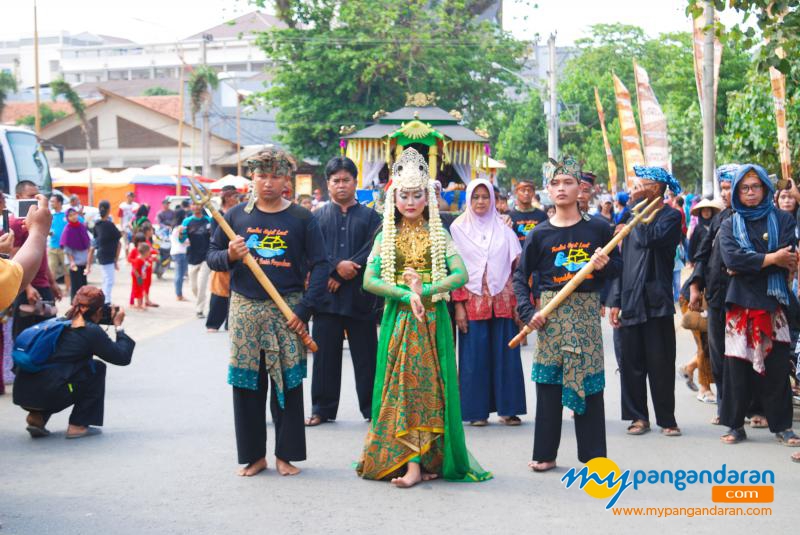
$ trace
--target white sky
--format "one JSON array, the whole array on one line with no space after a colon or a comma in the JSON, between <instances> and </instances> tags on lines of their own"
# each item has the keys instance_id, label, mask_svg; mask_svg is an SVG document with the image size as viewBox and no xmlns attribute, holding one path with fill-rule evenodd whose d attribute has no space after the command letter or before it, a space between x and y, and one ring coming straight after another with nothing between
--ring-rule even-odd
<instances>
[{"instance_id":1,"label":"white sky","mask_svg":"<svg viewBox=\"0 0 800 535\"><path fill-rule=\"evenodd\" d=\"M37 0L40 35L53 34L63 30L74 34L87 31L127 38L139 42L175 41L255 9L247 0ZM690 23L684 14L685 0L504 0L504 26L520 39L531 39L538 32L544 44L550 32L557 29L557 44L563 45L571 44L575 39L582 36L591 24L620 22L638 25L652 36L669 31L690 31ZM3 15L0 19L0 41L33 35L33 0L1 0ZM723 15L723 22L732 22L732 17ZM538 4L538 8L531 8L531 4Z\"/></svg>"}]
</instances>

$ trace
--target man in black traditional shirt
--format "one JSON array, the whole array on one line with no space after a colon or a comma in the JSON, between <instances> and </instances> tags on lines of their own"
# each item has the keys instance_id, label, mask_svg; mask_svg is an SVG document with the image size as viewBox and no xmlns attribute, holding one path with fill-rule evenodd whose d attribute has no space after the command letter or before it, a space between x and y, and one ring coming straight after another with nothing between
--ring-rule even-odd
<instances>
[{"instance_id":1,"label":"man in black traditional shirt","mask_svg":"<svg viewBox=\"0 0 800 535\"><path fill-rule=\"evenodd\" d=\"M532 202L535 192L534 187L534 183L528 180L521 180L516 184L514 209L509 212L512 223L512 229L517 235L522 245L526 237L533 229L537 224L547 220L547 216L545 212L533 206Z\"/></svg>"},{"instance_id":2,"label":"man in black traditional shirt","mask_svg":"<svg viewBox=\"0 0 800 535\"><path fill-rule=\"evenodd\" d=\"M611 326L620 330L620 369L622 402L622 419L632 421L627 434L640 435L650 430L650 421L647 404L647 386L649 382L656 420L665 436L677 436L681 433L674 416L675 400L674 396L676 345L673 318L675 311L671 287L675 251L681 239L681 213L665 204L660 209L652 222L639 225L622 241L623 270L612 286L608 300ZM667 187L680 194L680 185L666 170L656 167L633 166L637 177L632 194L634 203L662 198Z\"/></svg>"},{"instance_id":3,"label":"man in black traditional shirt","mask_svg":"<svg viewBox=\"0 0 800 535\"><path fill-rule=\"evenodd\" d=\"M314 319L313 336L320 346L314 357L311 391L312 401L312 416L306 420L306 425L313 426L336 419L340 397L343 341L346 332L353 364L360 411L365 419L370 417L377 351L376 312L377 297L362 290L364 266L371 249L375 234L382 221L377 212L358 203L355 197L358 171L353 161L344 157L334 157L326 166L327 185L331 202L324 205L314 213L324 237L330 268L327 299L318 307Z\"/></svg>"},{"instance_id":4,"label":"man in black traditional shirt","mask_svg":"<svg viewBox=\"0 0 800 535\"><path fill-rule=\"evenodd\" d=\"M306 353L300 337L314 309L325 298L325 287L330 271L318 224L309 211L284 199L281 195L290 184L294 163L285 152L269 147L247 162L253 181L253 193L248 203L234 206L224 216L238 237L230 241L221 229L217 229L211 243L207 261L212 270L231 272L231 294L229 324L232 352L227 381L233 386L234 414L239 464L247 465L239 471L239 476L253 476L267 468L265 411L269 382L271 386L270 404L276 435L276 468L281 475L294 475L301 471L290 462L306 460L302 381L306 375ZM249 253L253 256L294 313L290 321L286 320L242 260ZM303 291L310 271L308 289Z\"/></svg>"}]
</instances>

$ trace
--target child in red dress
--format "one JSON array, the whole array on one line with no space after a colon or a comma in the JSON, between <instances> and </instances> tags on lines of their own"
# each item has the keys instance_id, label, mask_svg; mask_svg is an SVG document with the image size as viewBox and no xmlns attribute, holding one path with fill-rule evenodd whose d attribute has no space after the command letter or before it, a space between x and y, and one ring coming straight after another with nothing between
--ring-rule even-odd
<instances>
[{"instance_id":1,"label":"child in red dress","mask_svg":"<svg viewBox=\"0 0 800 535\"><path fill-rule=\"evenodd\" d=\"M130 302L134 309L141 310L146 310L143 301L145 294L145 290L148 277L152 270L150 256L151 250L150 245L145 242L141 242L131 252L128 258L129 263L131 267L132 282Z\"/></svg>"}]
</instances>

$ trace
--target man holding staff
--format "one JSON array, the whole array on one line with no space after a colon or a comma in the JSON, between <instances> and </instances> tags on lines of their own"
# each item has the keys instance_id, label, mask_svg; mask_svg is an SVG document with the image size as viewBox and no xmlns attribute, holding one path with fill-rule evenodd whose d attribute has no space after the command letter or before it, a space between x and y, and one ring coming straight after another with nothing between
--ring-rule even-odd
<instances>
[{"instance_id":1,"label":"man holding staff","mask_svg":"<svg viewBox=\"0 0 800 535\"><path fill-rule=\"evenodd\" d=\"M648 380L657 422L665 436L681 436L674 415L675 399L674 395L676 346L673 318L675 311L672 290L672 282L675 251L681 239L681 213L664 205L652 218L635 228L622 242L623 270L612 286L608 301L611 325L620 332L620 370L622 397L622 419L633 421L626 432L631 435L641 435L651 430L647 402L647 386ZM645 199L649 203L662 198L667 188L677 194L681 191L680 185L669 172L659 167L635 166L636 180L631 194L635 205Z\"/></svg>"},{"instance_id":2,"label":"man holding staff","mask_svg":"<svg viewBox=\"0 0 800 535\"><path fill-rule=\"evenodd\" d=\"M548 168L546 188L556 207L556 213L552 218L537 225L527 238L519 269L525 271L515 278L519 317L542 335L538 337L532 375L537 395L533 458L528 467L537 472L549 471L556 467L556 458L560 440L563 406L575 411L575 428L580 462L585 463L593 458L606 456L605 425L603 391L605 385L599 293L605 278L617 276L623 265L617 247L608 256L600 249L614 236L611 227L600 219L584 216L578 205L581 172L580 165L572 158L566 157ZM589 262L595 268L566 299L547 317L533 309L529 297L531 289L528 285L531 277L538 282L543 307Z\"/></svg>"},{"instance_id":3,"label":"man holding staff","mask_svg":"<svg viewBox=\"0 0 800 535\"><path fill-rule=\"evenodd\" d=\"M269 381L271 385L270 407L275 427L276 468L281 475L294 475L301 471L290 463L306 459L302 381L306 376L306 351L300 337L308 332L306 325L317 303L324 299L330 269L318 224L309 211L284 199L281 194L290 185L294 164L283 150L268 148L247 162L254 183L250 201L236 206L226 212L225 219L238 237L230 241L221 227L215 231L208 255L208 264L214 271L231 271L231 294L229 324L232 351L227 382L233 386L234 415L239 463L246 465L238 473L242 476L253 476L267 468L265 412ZM250 254L294 313L288 322L242 259ZM310 272L308 289L304 292L306 278Z\"/></svg>"}]
</instances>

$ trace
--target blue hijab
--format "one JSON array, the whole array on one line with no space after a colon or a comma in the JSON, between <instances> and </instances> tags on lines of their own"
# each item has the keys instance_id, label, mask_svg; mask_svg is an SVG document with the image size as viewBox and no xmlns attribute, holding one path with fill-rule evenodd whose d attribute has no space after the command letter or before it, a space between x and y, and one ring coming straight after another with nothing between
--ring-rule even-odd
<instances>
[{"instance_id":1,"label":"blue hijab","mask_svg":"<svg viewBox=\"0 0 800 535\"><path fill-rule=\"evenodd\" d=\"M741 248L750 252L754 252L754 248L747 233L746 222L757 221L767 217L768 235L768 251L775 251L778 247L779 231L777 213L774 203L774 187L770 180L766 171L763 167L753 164L744 164L739 167L732 181L731 203L735 212L732 217L732 225L733 235ZM761 202L756 207L745 207L739 199L737 188L744 178L751 171L755 172L764 186L765 194ZM768 276L768 295L775 297L784 307L789 305L789 296L785 276L777 270Z\"/></svg>"}]
</instances>

